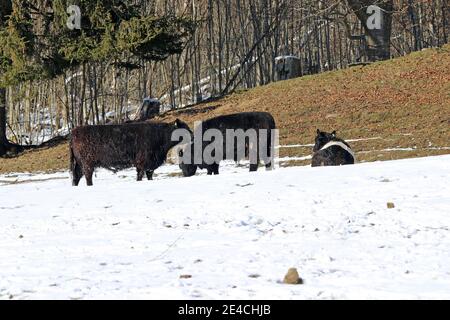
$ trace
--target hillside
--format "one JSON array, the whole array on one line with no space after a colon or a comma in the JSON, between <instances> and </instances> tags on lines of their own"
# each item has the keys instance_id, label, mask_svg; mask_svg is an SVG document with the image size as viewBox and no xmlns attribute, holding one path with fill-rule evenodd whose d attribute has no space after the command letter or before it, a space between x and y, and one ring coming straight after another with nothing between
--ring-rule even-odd
<instances>
[{"instance_id":1,"label":"hillside","mask_svg":"<svg viewBox=\"0 0 450 320\"><path fill-rule=\"evenodd\" d=\"M313 143L316 127L325 130L336 130L343 139L350 139L359 161L386 160L446 154L450 153L450 44L443 48L427 50L389 61L311 76L275 83L248 91L236 93L217 101L201 104L191 108L167 113L160 120L167 121L179 118L190 123L219 115L245 111L267 111L273 114L280 129L280 157L302 157L311 154L311 147L305 145ZM0 160L0 173L31 171L55 171L68 168L67 144L55 148L27 153L17 158ZM307 161L289 161L281 165L307 164Z\"/></svg>"}]
</instances>

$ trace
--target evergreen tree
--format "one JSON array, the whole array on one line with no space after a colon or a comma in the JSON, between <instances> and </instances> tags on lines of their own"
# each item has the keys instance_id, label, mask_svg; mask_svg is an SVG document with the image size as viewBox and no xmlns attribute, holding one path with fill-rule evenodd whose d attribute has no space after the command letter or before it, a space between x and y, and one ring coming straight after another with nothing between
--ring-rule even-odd
<instances>
[{"instance_id":1,"label":"evergreen tree","mask_svg":"<svg viewBox=\"0 0 450 320\"><path fill-rule=\"evenodd\" d=\"M82 67L83 79L88 64L110 60L117 68L137 68L139 61L163 60L173 54L181 52L186 41L195 28L195 23L190 19L171 15L163 16L146 15L144 9L130 1L114 0L77 0L61 0L45 1L14 0L2 2L0 9L0 86L0 109L6 106L5 87L25 82L42 79L50 79L62 74L67 70ZM72 29L67 26L69 16L66 9L75 2L81 10L81 29ZM0 123L0 156L6 154L7 142L4 130L5 125ZM81 113L79 123L83 122ZM3 116L0 120L5 121Z\"/></svg>"}]
</instances>

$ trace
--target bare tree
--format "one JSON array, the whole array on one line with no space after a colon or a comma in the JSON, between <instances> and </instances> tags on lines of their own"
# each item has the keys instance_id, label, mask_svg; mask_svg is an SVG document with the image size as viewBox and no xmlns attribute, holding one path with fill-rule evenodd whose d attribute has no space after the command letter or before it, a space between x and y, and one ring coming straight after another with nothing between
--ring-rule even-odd
<instances>
[{"instance_id":1,"label":"bare tree","mask_svg":"<svg viewBox=\"0 0 450 320\"><path fill-rule=\"evenodd\" d=\"M6 135L0 136L4 140L8 137L20 144L25 144L43 128L47 128L45 135L39 134L41 140L55 134L66 132L75 126L85 124L101 124L113 121L121 122L127 119L129 105L139 108L144 97L150 96L161 99L163 105L162 110L184 107L212 97L219 97L239 89L246 89L269 83L275 79L275 60L276 56L293 55L300 59L300 75L310 74L343 68L356 63L382 60L407 54L415 50L442 45L448 42L449 28L449 0L209 0L132 0L147 15L194 16L198 23L194 36L185 45L183 52L174 55L165 61L146 61L142 59L127 59L128 70L119 69L115 61L103 60L88 63L66 70L64 74L52 80L21 83L10 87L7 94L0 94L0 106L8 105L8 122ZM371 4L378 6L382 14L381 29L369 28L368 21L374 14L367 10ZM29 0L42 11L45 6L43 0ZM35 22L42 18L36 13L32 13ZM0 6L8 2L0 0ZM44 121L42 115L48 116Z\"/></svg>"},{"instance_id":2,"label":"bare tree","mask_svg":"<svg viewBox=\"0 0 450 320\"><path fill-rule=\"evenodd\" d=\"M347 0L349 5L352 9L360 21L364 29L366 36L368 48L368 55L369 61L376 61L390 59L390 45L392 25L393 0ZM370 24L370 19L380 19L378 27ZM369 10L371 6L376 6L377 8Z\"/></svg>"}]
</instances>

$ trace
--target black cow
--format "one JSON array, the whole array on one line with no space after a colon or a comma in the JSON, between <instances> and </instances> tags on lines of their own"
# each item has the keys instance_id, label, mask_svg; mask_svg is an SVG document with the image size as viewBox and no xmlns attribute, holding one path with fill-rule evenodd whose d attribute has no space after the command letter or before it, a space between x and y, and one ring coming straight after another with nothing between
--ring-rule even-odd
<instances>
[{"instance_id":1,"label":"black cow","mask_svg":"<svg viewBox=\"0 0 450 320\"><path fill-rule=\"evenodd\" d=\"M168 151L180 142L172 141L172 133L178 129L185 129L190 131L188 126L183 122L177 119L174 123L132 123L120 125L109 125L87 126L75 128L72 132L70 144L70 165L73 185L77 186L83 175L86 177L87 185L92 186L92 176L95 168L102 167L113 171L117 171L136 166L137 172L137 180L142 181L145 172L148 179L152 180L153 172L165 162Z\"/></svg>"},{"instance_id":2,"label":"black cow","mask_svg":"<svg viewBox=\"0 0 450 320\"><path fill-rule=\"evenodd\" d=\"M233 160L237 162L249 156L250 152L255 151L258 156L255 163L250 163L250 171L257 171L260 160L263 160L267 169L272 168L274 155L274 135L272 130L276 129L275 121L271 114L264 112L248 112L221 116L204 121L201 126L202 132L199 131L198 127L194 130L195 134L202 137L205 132L210 129L216 129L221 132L223 139L223 156L222 160ZM219 163L208 164L204 161L200 164L195 164L194 159L194 150L195 144L192 143L179 151L180 163L180 167L185 177L189 177L195 175L197 168L203 169L207 169L209 175L219 175ZM248 138L245 142L245 153L238 152L238 143L234 140L234 154L232 158L227 158L227 130L238 130L240 129L245 132L252 129L256 131L258 139L256 145L251 144ZM260 130L267 130L267 142L260 146ZM186 151L185 149L191 147L191 154L188 163L183 162ZM266 148L263 155L267 155L268 159L260 159L259 154L260 148ZM203 141L202 148L202 153L211 142L207 141Z\"/></svg>"},{"instance_id":3,"label":"black cow","mask_svg":"<svg viewBox=\"0 0 450 320\"><path fill-rule=\"evenodd\" d=\"M355 155L348 143L341 139L336 136L336 131L331 133L321 132L318 128L317 132L317 136L315 140L315 145L313 149L312 167L327 166L334 166L347 165L354 164L356 160Z\"/></svg>"}]
</instances>

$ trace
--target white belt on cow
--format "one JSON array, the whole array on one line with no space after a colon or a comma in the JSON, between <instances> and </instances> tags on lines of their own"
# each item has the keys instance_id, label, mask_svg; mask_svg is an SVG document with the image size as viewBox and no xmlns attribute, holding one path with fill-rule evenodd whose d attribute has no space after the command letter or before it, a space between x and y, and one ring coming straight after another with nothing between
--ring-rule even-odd
<instances>
[{"instance_id":1,"label":"white belt on cow","mask_svg":"<svg viewBox=\"0 0 450 320\"><path fill-rule=\"evenodd\" d=\"M347 145L342 142L338 141L330 141L319 150L324 150L329 148L330 147L335 145L340 147L342 148L352 155L353 158L355 163L356 163L356 158L355 154L352 150L352 149L347 146Z\"/></svg>"}]
</instances>

